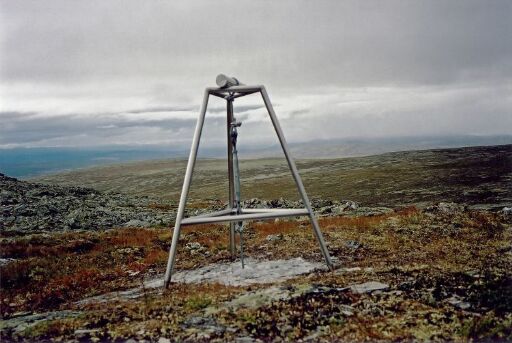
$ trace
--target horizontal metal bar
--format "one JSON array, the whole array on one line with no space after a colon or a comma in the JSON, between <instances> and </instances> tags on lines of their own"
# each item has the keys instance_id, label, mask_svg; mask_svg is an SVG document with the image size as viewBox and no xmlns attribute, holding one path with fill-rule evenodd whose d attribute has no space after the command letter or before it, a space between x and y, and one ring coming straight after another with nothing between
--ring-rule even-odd
<instances>
[{"instance_id":1,"label":"horizontal metal bar","mask_svg":"<svg viewBox=\"0 0 512 343\"><path fill-rule=\"evenodd\" d=\"M285 210L277 212L255 213L244 214L212 217L206 217L198 218L196 217L186 218L181 221L181 225L205 224L207 223L230 222L235 222L249 220L258 220L292 216L302 216L309 215L309 212L305 209L292 209L290 210Z\"/></svg>"},{"instance_id":2,"label":"horizontal metal bar","mask_svg":"<svg viewBox=\"0 0 512 343\"><path fill-rule=\"evenodd\" d=\"M210 90L209 94L210 94L217 97L224 99L225 99L225 96L227 95L218 93L212 92Z\"/></svg>"},{"instance_id":3,"label":"horizontal metal bar","mask_svg":"<svg viewBox=\"0 0 512 343\"><path fill-rule=\"evenodd\" d=\"M201 218L214 217L229 214L235 213L235 210L233 209L226 209L222 210L209 213L202 214L197 216L191 217L188 219L195 218Z\"/></svg>"},{"instance_id":4,"label":"horizontal metal bar","mask_svg":"<svg viewBox=\"0 0 512 343\"><path fill-rule=\"evenodd\" d=\"M289 211L305 211L306 215L310 215L306 208L302 209L290 209L286 208L282 209L266 208L249 208L247 209L242 209L242 214L257 213L286 213Z\"/></svg>"},{"instance_id":5,"label":"horizontal metal bar","mask_svg":"<svg viewBox=\"0 0 512 343\"><path fill-rule=\"evenodd\" d=\"M220 98L222 98L226 100L230 99L234 99L242 97L256 93L259 93L259 90L254 90L256 91L240 92L242 93L234 92L237 94L231 95L229 94L231 93L221 93L213 91L210 91L210 94Z\"/></svg>"},{"instance_id":6,"label":"horizontal metal bar","mask_svg":"<svg viewBox=\"0 0 512 343\"><path fill-rule=\"evenodd\" d=\"M232 97L233 99L245 96L252 94L257 93L260 91L258 90L254 91L244 93L240 93Z\"/></svg>"},{"instance_id":7,"label":"horizontal metal bar","mask_svg":"<svg viewBox=\"0 0 512 343\"><path fill-rule=\"evenodd\" d=\"M226 88L218 88L210 87L206 89L210 94L217 93L215 94L231 93L229 92L239 93L256 92L261 91L261 90L263 86L259 85L251 86L242 85L238 86L234 86Z\"/></svg>"},{"instance_id":8,"label":"horizontal metal bar","mask_svg":"<svg viewBox=\"0 0 512 343\"><path fill-rule=\"evenodd\" d=\"M234 87L232 87L228 89L207 88L208 93L211 95L227 100L229 96L229 92L225 92L226 90L230 90ZM260 92L260 89L256 89L252 90L240 92L237 91L235 95L231 96L231 99L234 99ZM259 87L261 86L257 86L255 87Z\"/></svg>"},{"instance_id":9,"label":"horizontal metal bar","mask_svg":"<svg viewBox=\"0 0 512 343\"><path fill-rule=\"evenodd\" d=\"M209 94L213 95L220 98L225 99L227 98L228 94L220 93L220 92L218 93L214 91L209 91Z\"/></svg>"}]
</instances>

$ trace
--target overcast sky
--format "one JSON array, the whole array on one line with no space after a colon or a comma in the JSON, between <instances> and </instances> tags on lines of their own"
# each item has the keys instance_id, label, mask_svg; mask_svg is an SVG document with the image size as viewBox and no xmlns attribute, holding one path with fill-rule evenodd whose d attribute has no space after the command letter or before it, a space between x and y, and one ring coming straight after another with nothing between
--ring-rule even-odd
<instances>
[{"instance_id":1,"label":"overcast sky","mask_svg":"<svg viewBox=\"0 0 512 343\"><path fill-rule=\"evenodd\" d=\"M190 142L204 87L213 86L217 73L231 74L247 84L265 84L288 140L296 142L325 138L461 134L512 134L512 1L221 1L49 1L0 0L0 147L73 146L164 144L187 146ZM235 111L243 121L239 136L247 142L276 142L258 95L235 101ZM205 131L207 144L224 144L224 102L213 98Z\"/></svg>"}]
</instances>

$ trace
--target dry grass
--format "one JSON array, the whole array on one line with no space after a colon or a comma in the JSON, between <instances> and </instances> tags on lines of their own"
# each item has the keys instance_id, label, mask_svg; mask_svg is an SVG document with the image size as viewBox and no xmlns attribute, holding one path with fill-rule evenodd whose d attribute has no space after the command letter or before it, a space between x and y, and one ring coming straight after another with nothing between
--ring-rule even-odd
<instances>
[{"instance_id":1,"label":"dry grass","mask_svg":"<svg viewBox=\"0 0 512 343\"><path fill-rule=\"evenodd\" d=\"M51 235L33 235L3 242L1 248L3 256L19 259L1 268L2 292L2 314L18 310L43 308L47 309L57 307L61 304L84 296L127 287L137 283L129 275L128 271L143 271L156 266L161 267L166 261L166 246L171 235L168 230L140 229L120 229L101 232L79 233L58 233Z\"/></svg>"}]
</instances>

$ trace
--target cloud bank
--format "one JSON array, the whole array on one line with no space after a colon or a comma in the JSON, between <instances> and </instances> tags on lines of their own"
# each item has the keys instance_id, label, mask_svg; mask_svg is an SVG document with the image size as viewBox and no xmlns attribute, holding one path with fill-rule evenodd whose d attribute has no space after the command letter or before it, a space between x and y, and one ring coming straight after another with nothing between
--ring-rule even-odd
<instances>
[{"instance_id":1,"label":"cloud bank","mask_svg":"<svg viewBox=\"0 0 512 343\"><path fill-rule=\"evenodd\" d=\"M266 84L287 137L291 141L352 137L375 137L405 135L468 134L490 135L512 133L512 3L508 1L425 2L421 1L319 1L239 2L215 1L140 2L136 1L14 1L0 0L0 147L125 145L154 144L185 146L190 142L204 87L213 85L216 74L221 72L238 77L245 83ZM254 95L235 102L236 114L244 121L240 137L249 143L274 143L275 138L259 97ZM225 142L224 105L220 99L211 99L204 144L221 144Z\"/></svg>"}]
</instances>

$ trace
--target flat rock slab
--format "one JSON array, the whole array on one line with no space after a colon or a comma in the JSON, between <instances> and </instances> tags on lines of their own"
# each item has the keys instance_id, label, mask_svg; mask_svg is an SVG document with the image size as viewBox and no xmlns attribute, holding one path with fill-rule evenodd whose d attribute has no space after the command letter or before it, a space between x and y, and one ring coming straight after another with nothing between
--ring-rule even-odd
<instances>
[{"instance_id":1,"label":"flat rock slab","mask_svg":"<svg viewBox=\"0 0 512 343\"><path fill-rule=\"evenodd\" d=\"M274 286L267 288L249 292L241 295L234 299L224 303L219 307L210 307L205 310L205 315L210 315L223 309L236 310L240 308L257 308L270 303L273 301L286 300L297 297L314 289L312 285L302 284L292 288L280 286Z\"/></svg>"},{"instance_id":2,"label":"flat rock slab","mask_svg":"<svg viewBox=\"0 0 512 343\"><path fill-rule=\"evenodd\" d=\"M312 272L315 270L328 270L324 263L316 262L309 262L300 257L286 260L281 260L263 261L251 258L245 258L245 268L242 269L240 262L222 263L218 263L192 270L181 271L176 273L172 276L172 282L189 283L218 283L230 286L245 286L253 284L278 283L300 275ZM123 299L131 299L138 298L143 295L143 291L142 286L124 291L110 293L81 300L76 303L80 305L92 303ZM164 277L161 277L145 282L144 286L146 290L163 287Z\"/></svg>"},{"instance_id":3,"label":"flat rock slab","mask_svg":"<svg viewBox=\"0 0 512 343\"><path fill-rule=\"evenodd\" d=\"M379 282L374 281L370 281L370 282L363 283L361 284L351 285L350 288L352 292L361 294L365 293L369 293L377 290L382 291L389 289L389 285Z\"/></svg>"},{"instance_id":4,"label":"flat rock slab","mask_svg":"<svg viewBox=\"0 0 512 343\"><path fill-rule=\"evenodd\" d=\"M7 265L12 262L16 261L16 259L10 258L0 258L0 266L3 266Z\"/></svg>"},{"instance_id":5,"label":"flat rock slab","mask_svg":"<svg viewBox=\"0 0 512 343\"><path fill-rule=\"evenodd\" d=\"M23 315L16 317L0 321L0 331L7 331L12 330L17 333L22 332L27 329L45 321L78 317L83 312L65 310L63 311L58 311L43 313L39 313Z\"/></svg>"},{"instance_id":6,"label":"flat rock slab","mask_svg":"<svg viewBox=\"0 0 512 343\"><path fill-rule=\"evenodd\" d=\"M284 281L299 275L309 273L318 269L327 269L325 264L317 262L310 262L300 258L281 260L261 261L249 258L245 260L245 268L242 268L240 262L235 262L227 264L215 264L200 268L193 271L185 271L174 274L173 280L177 282L192 283L219 283L234 286L244 286L252 284L272 283Z\"/></svg>"},{"instance_id":7,"label":"flat rock slab","mask_svg":"<svg viewBox=\"0 0 512 343\"><path fill-rule=\"evenodd\" d=\"M182 271L175 273L172 277L172 282L191 283L218 283L231 286L245 286L253 284L259 284L281 282L299 275L311 272L318 269L327 270L325 264L318 262L309 262L300 257L286 260L281 260L263 261L250 258L245 258L245 268L242 268L240 262L224 263L213 264L193 270ZM149 282L144 285L148 288L163 287L163 277Z\"/></svg>"}]
</instances>

